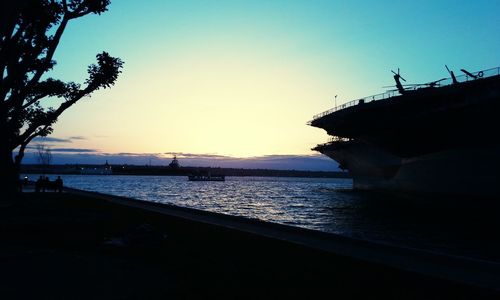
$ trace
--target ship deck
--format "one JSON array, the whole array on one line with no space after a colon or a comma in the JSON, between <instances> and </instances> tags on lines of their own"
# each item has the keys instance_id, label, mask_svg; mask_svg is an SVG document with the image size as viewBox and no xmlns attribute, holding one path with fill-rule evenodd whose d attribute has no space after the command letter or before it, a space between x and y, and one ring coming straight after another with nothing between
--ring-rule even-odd
<instances>
[{"instance_id":1,"label":"ship deck","mask_svg":"<svg viewBox=\"0 0 500 300\"><path fill-rule=\"evenodd\" d=\"M383 148L392 153L401 157L410 157L469 145L474 142L496 144L497 140L491 138L498 126L497 116L500 112L500 74L488 77L436 88L421 88L404 94L369 102L365 101L321 114L311 121L309 125L326 130L329 135L333 136L335 141L342 139L357 139L366 143Z\"/></svg>"}]
</instances>

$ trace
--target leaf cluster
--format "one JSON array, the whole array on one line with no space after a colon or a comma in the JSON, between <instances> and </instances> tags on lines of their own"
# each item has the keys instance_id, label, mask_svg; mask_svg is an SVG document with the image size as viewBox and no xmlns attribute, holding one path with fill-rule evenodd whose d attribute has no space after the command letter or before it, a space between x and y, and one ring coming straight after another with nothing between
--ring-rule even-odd
<instances>
[{"instance_id":1,"label":"leaf cluster","mask_svg":"<svg viewBox=\"0 0 500 300\"><path fill-rule=\"evenodd\" d=\"M108 88L114 85L123 66L122 60L111 56L106 51L96 55L96 62L87 67L88 76L83 85L77 83L64 81L44 76L49 71L56 65L53 56L68 23L73 20L91 14L100 14L107 11L110 0L18 0L16 1L1 1L0 6L0 137L5 146L12 150L20 146L22 150L34 137L52 133L52 126L63 112L82 98L101 88ZM43 102L49 99L60 99L56 107L49 107Z\"/></svg>"}]
</instances>

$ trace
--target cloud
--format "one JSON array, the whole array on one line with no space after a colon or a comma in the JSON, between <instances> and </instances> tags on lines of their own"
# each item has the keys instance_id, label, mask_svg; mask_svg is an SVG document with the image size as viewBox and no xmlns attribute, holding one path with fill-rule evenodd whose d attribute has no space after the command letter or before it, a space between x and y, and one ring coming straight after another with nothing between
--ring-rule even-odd
<instances>
[{"instance_id":1,"label":"cloud","mask_svg":"<svg viewBox=\"0 0 500 300\"><path fill-rule=\"evenodd\" d=\"M71 143L75 140L86 140L87 138L83 136L73 136L65 138L61 138L48 136L46 137L37 137L33 139L33 142L36 143L50 143L48 144L57 143Z\"/></svg>"},{"instance_id":2,"label":"cloud","mask_svg":"<svg viewBox=\"0 0 500 300\"><path fill-rule=\"evenodd\" d=\"M43 149L49 150L53 153L57 152L74 153L98 153L99 151L95 149L79 148L73 148L51 147L44 144L43 144L35 143L37 144L28 145L26 148L27 152L37 152L38 150L38 146L45 146L45 148Z\"/></svg>"},{"instance_id":3,"label":"cloud","mask_svg":"<svg viewBox=\"0 0 500 300\"><path fill-rule=\"evenodd\" d=\"M48 148L53 152L57 152L76 153L94 153L98 152L97 150L93 149L75 148Z\"/></svg>"},{"instance_id":4,"label":"cloud","mask_svg":"<svg viewBox=\"0 0 500 300\"><path fill-rule=\"evenodd\" d=\"M85 140L88 138L81 136L73 136L68 138L71 140Z\"/></svg>"},{"instance_id":5,"label":"cloud","mask_svg":"<svg viewBox=\"0 0 500 300\"><path fill-rule=\"evenodd\" d=\"M134 157L156 157L161 158L161 154L159 153L132 153L122 152L120 153L103 153L103 155L109 155L124 156L129 157L127 156Z\"/></svg>"},{"instance_id":6,"label":"cloud","mask_svg":"<svg viewBox=\"0 0 500 300\"><path fill-rule=\"evenodd\" d=\"M165 152L164 155L176 156L179 158L233 158L229 156L228 156L213 154L196 154L192 153L176 152Z\"/></svg>"},{"instance_id":7,"label":"cloud","mask_svg":"<svg viewBox=\"0 0 500 300\"><path fill-rule=\"evenodd\" d=\"M33 142L41 143L45 142L52 143L68 143L72 142L71 138L65 138L47 137L35 137L33 140Z\"/></svg>"}]
</instances>

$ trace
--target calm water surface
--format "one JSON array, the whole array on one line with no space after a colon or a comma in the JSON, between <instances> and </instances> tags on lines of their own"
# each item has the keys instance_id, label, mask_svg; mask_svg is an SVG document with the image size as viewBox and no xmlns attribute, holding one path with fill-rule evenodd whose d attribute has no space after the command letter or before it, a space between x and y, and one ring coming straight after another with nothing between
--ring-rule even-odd
<instances>
[{"instance_id":1,"label":"calm water surface","mask_svg":"<svg viewBox=\"0 0 500 300\"><path fill-rule=\"evenodd\" d=\"M334 212L339 206L344 207L344 202L351 198L344 191L352 188L352 180L348 179L291 178L269 177L227 177L225 182L189 182L186 177L176 176L133 176L63 175L65 185L74 188L130 197L138 199L204 210L231 215L241 216L331 232L337 232L335 224L339 219Z\"/></svg>"},{"instance_id":2,"label":"calm water surface","mask_svg":"<svg viewBox=\"0 0 500 300\"><path fill-rule=\"evenodd\" d=\"M65 185L70 187L150 201L257 219L354 237L460 255L464 255L500 261L500 237L496 230L499 226L498 209L487 209L476 205L440 205L423 201L416 202L368 193L352 192L352 179L314 178L254 177L226 177L226 182L189 182L186 177L170 176L62 175ZM30 178L38 178L31 174Z\"/></svg>"}]
</instances>

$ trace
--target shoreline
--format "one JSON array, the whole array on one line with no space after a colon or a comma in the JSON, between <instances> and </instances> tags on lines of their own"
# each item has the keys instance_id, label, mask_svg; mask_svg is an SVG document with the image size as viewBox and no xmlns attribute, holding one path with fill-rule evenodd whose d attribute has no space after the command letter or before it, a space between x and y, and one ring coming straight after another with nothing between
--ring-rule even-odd
<instances>
[{"instance_id":1,"label":"shoreline","mask_svg":"<svg viewBox=\"0 0 500 300\"><path fill-rule=\"evenodd\" d=\"M210 226L220 227L224 229L290 243L325 252L334 255L344 256L373 263L379 263L383 265L425 275L488 288L497 288L500 292L500 263L473 258L451 255L433 251L401 246L379 242L365 240L299 227L275 223L239 216L234 216L190 208L100 193L67 188L72 193L92 196L116 204L159 213L165 216L183 219L189 222L195 222ZM484 270L491 270L496 272L497 276L491 282L488 278L480 279ZM466 273L462 273L464 266L469 268Z\"/></svg>"},{"instance_id":2,"label":"shoreline","mask_svg":"<svg viewBox=\"0 0 500 300\"><path fill-rule=\"evenodd\" d=\"M177 278L184 278L169 288L177 293L194 296L209 295L236 298L233 294L245 291L250 285L255 289L248 297L279 294L286 290L290 292L289 296L308 296L336 288L341 295L409 295L416 299L424 296L428 298L456 295L461 296L488 297L500 293L500 265L483 261L442 255L436 253L369 242L301 228L238 217L109 195L66 188L64 193L25 193L25 199L3 208L2 231L7 238L2 241L1 253L5 256L9 247L24 247L21 256L32 259L34 249L41 248L64 253L70 261L74 250L81 257L96 257L106 262L125 257L128 264ZM226 281L229 287L225 292L225 283L221 287L218 277L206 276L213 272ZM124 243L124 236L135 236L136 242ZM136 231L145 226L152 229L141 234ZM123 268L111 264L108 273ZM150 291L155 295L164 295L165 290ZM193 289L193 285L203 285L206 290ZM149 284L148 280L136 279L143 285ZM42 236L32 234L31 230L40 231ZM49 255L50 259L58 261L56 257Z\"/></svg>"},{"instance_id":3,"label":"shoreline","mask_svg":"<svg viewBox=\"0 0 500 300\"><path fill-rule=\"evenodd\" d=\"M186 176L194 174L211 172L213 174L224 175L228 177L293 177L316 178L342 178L351 179L347 172L337 171L318 171L296 170L266 169L253 169L206 167L181 167L177 169L173 169L167 166L134 166L110 165L113 172L109 174L102 169L103 165L53 165L45 169L37 165L23 165L20 173L29 174L39 174L43 173L48 174L77 175L129 175L152 176ZM96 172L83 173L76 167L81 168L95 169Z\"/></svg>"}]
</instances>

